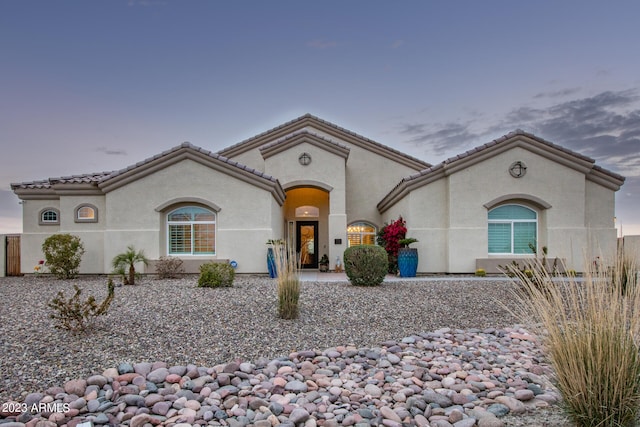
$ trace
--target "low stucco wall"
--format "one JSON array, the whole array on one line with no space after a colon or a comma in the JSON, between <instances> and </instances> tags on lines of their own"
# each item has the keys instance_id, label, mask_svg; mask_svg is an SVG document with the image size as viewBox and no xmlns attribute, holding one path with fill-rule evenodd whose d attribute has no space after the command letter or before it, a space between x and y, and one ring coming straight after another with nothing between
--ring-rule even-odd
<instances>
[{"instance_id":1,"label":"low stucco wall","mask_svg":"<svg viewBox=\"0 0 640 427\"><path fill-rule=\"evenodd\" d=\"M480 258L476 259L476 269L484 269L487 274L503 274L501 267L506 267L515 261L520 266L518 267L523 268L529 263L535 260L532 258L517 258L513 257L511 258ZM553 269L555 262L555 267L559 273L565 273L565 268L566 260L558 258L547 259L546 267L549 271Z\"/></svg>"},{"instance_id":2,"label":"low stucco wall","mask_svg":"<svg viewBox=\"0 0 640 427\"><path fill-rule=\"evenodd\" d=\"M6 275L6 250L7 244L6 235L0 235L0 277L5 277Z\"/></svg>"},{"instance_id":3,"label":"low stucco wall","mask_svg":"<svg viewBox=\"0 0 640 427\"><path fill-rule=\"evenodd\" d=\"M184 273L190 274L199 273L200 271L199 269L201 265L209 262L220 263L227 263L230 261L225 259L202 258L197 259L182 259L183 262L182 267L184 269ZM150 260L148 264L144 269L144 274L157 274L157 269L156 267L160 260Z\"/></svg>"},{"instance_id":4,"label":"low stucco wall","mask_svg":"<svg viewBox=\"0 0 640 427\"><path fill-rule=\"evenodd\" d=\"M636 263L640 264L640 235L633 235L629 236L625 236L622 238L624 247L625 255L634 257L636 259Z\"/></svg>"}]
</instances>

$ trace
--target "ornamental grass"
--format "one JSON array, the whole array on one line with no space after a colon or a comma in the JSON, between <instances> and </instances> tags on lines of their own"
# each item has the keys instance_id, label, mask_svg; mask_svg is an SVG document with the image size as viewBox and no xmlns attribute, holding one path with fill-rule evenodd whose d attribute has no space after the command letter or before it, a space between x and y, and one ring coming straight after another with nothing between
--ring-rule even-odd
<instances>
[{"instance_id":1,"label":"ornamental grass","mask_svg":"<svg viewBox=\"0 0 640 427\"><path fill-rule=\"evenodd\" d=\"M582 280L573 276L563 277L553 277L543 268L530 268L534 275L530 277L522 271L512 270L519 286L515 296L524 313L525 321L536 324L547 356L554 369L556 385L563 398L563 406L568 416L580 427L623 427L635 425L640 405L640 358L639 354L640 322L640 292L638 288L635 258L627 257L620 251L608 267L594 263L584 274Z\"/></svg>"},{"instance_id":2,"label":"ornamental grass","mask_svg":"<svg viewBox=\"0 0 640 427\"><path fill-rule=\"evenodd\" d=\"M298 318L299 309L300 283L299 270L295 251L287 244L278 242L273 245L274 258L277 270L278 298L278 314L281 319L294 319Z\"/></svg>"}]
</instances>

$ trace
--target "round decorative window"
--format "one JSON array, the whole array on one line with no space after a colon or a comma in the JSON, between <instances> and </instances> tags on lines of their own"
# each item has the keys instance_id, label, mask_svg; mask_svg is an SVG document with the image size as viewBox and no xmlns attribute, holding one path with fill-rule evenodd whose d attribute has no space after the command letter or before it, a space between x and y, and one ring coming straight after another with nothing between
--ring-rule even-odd
<instances>
[{"instance_id":1,"label":"round decorative window","mask_svg":"<svg viewBox=\"0 0 640 427\"><path fill-rule=\"evenodd\" d=\"M299 163L304 166L306 166L310 164L312 160L311 157L308 153L304 152L299 156Z\"/></svg>"},{"instance_id":2,"label":"round decorative window","mask_svg":"<svg viewBox=\"0 0 640 427\"><path fill-rule=\"evenodd\" d=\"M520 161L515 161L517 162L512 163L509 168L509 173L515 178L519 178L523 177L526 173L527 168L524 162Z\"/></svg>"}]
</instances>

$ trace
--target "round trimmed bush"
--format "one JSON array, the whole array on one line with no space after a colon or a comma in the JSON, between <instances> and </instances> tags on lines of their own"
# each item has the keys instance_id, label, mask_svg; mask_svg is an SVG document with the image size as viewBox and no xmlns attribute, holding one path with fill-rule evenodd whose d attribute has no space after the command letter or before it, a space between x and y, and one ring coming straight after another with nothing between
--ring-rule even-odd
<instances>
[{"instance_id":1,"label":"round trimmed bush","mask_svg":"<svg viewBox=\"0 0 640 427\"><path fill-rule=\"evenodd\" d=\"M346 274L352 284L358 286L377 286L382 283L387 272L388 266L388 261L387 252L381 246L373 245L356 245L346 249L344 253L344 266Z\"/></svg>"},{"instance_id":2,"label":"round trimmed bush","mask_svg":"<svg viewBox=\"0 0 640 427\"><path fill-rule=\"evenodd\" d=\"M235 275L235 271L231 265L227 263L215 262L208 262L200 266L200 274L198 282L198 287L232 287Z\"/></svg>"}]
</instances>

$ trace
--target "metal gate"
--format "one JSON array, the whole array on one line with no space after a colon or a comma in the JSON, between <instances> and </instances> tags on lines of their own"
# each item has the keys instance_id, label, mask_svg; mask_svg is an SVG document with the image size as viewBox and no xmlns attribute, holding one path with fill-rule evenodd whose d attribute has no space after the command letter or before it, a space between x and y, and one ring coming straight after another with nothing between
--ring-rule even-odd
<instances>
[{"instance_id":1,"label":"metal gate","mask_svg":"<svg viewBox=\"0 0 640 427\"><path fill-rule=\"evenodd\" d=\"M6 235L6 276L21 276L20 246L20 235Z\"/></svg>"}]
</instances>

